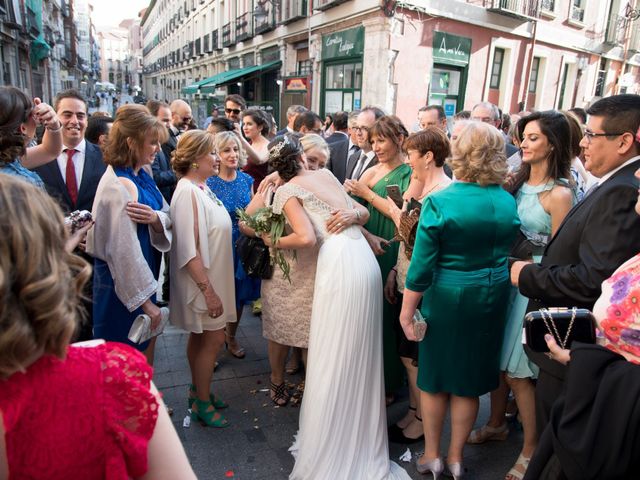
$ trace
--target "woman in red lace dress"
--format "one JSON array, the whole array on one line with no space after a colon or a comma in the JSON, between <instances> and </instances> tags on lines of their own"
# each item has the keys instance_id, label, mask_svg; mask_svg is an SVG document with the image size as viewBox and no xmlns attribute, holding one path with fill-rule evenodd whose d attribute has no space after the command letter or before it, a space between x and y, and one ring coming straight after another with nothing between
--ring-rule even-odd
<instances>
[{"instance_id":1,"label":"woman in red lace dress","mask_svg":"<svg viewBox=\"0 0 640 480\"><path fill-rule=\"evenodd\" d=\"M23 181L0 174L0 226L3 239L0 243L0 478L105 479L151 478L156 479L194 479L194 475L160 398L151 381L152 372L143 355L126 345L100 341L68 345L78 323L77 312L82 288L91 273L88 264L65 250L66 237L61 211L47 195Z\"/></svg>"}]
</instances>

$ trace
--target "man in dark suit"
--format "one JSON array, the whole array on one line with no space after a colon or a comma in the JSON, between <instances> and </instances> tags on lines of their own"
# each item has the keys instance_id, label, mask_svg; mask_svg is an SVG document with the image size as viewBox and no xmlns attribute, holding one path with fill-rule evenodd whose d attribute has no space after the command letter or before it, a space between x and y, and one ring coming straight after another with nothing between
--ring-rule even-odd
<instances>
[{"instance_id":1,"label":"man in dark suit","mask_svg":"<svg viewBox=\"0 0 640 480\"><path fill-rule=\"evenodd\" d=\"M67 90L58 94L55 100L54 106L62 127L63 151L57 158L35 169L42 179L49 194L56 199L66 214L76 210L86 210L91 211L97 188L101 178L106 169L100 148L90 142L86 141L84 137L87 125L87 103L80 93L74 90ZM88 340L93 338L92 305L92 286L90 281L85 288L84 293L86 299L83 303L86 314L86 322L82 325L78 334L77 340ZM77 252L92 264L92 258L82 252Z\"/></svg>"},{"instance_id":2,"label":"man in dark suit","mask_svg":"<svg viewBox=\"0 0 640 480\"><path fill-rule=\"evenodd\" d=\"M276 136L283 135L287 133L294 133L294 123L298 115L307 111L307 108L301 105L295 105L295 104L288 107L286 114L287 120L287 125L281 130L277 131Z\"/></svg>"},{"instance_id":3,"label":"man in dark suit","mask_svg":"<svg viewBox=\"0 0 640 480\"><path fill-rule=\"evenodd\" d=\"M170 164L170 156L177 144L177 136L172 126L172 114L170 108L166 103L150 100L146 105L150 112L165 125L169 134L169 139L166 143L162 145L161 151L156 155L156 158L152 165L153 177L158 188L167 202L170 203L173 192L177 184L177 178Z\"/></svg>"},{"instance_id":4,"label":"man in dark suit","mask_svg":"<svg viewBox=\"0 0 640 480\"><path fill-rule=\"evenodd\" d=\"M358 180L367 169L377 164L377 158L372 149L369 136L369 131L375 122L386 114L378 107L367 106L358 114L356 127L354 127L358 144L361 150L351 155L347 162L345 175L347 179Z\"/></svg>"},{"instance_id":5,"label":"man in dark suit","mask_svg":"<svg viewBox=\"0 0 640 480\"><path fill-rule=\"evenodd\" d=\"M54 107L62 125L63 151L57 158L35 169L42 179L49 194L57 200L66 214L76 210L92 210L93 202L98 184L106 168L102 158L102 153L99 147L85 140L84 136L87 125L87 105L80 93L74 90L68 90L60 93L55 100Z\"/></svg>"},{"instance_id":6,"label":"man in dark suit","mask_svg":"<svg viewBox=\"0 0 640 480\"><path fill-rule=\"evenodd\" d=\"M511 271L511 278L522 294L530 298L528 311L549 307L575 307L591 309L601 293L601 284L625 261L640 252L640 218L634 210L638 195L638 183L633 174L640 166L640 144L636 137L640 122L640 95L617 95L599 100L588 109L589 119L581 144L585 152L585 168L601 180L568 214L547 247L540 263L514 262ZM536 389L536 416L538 432L542 432L548 422L551 406L562 390L566 367L543 353L537 353L525 347L527 354L541 369Z\"/></svg>"},{"instance_id":7,"label":"man in dark suit","mask_svg":"<svg viewBox=\"0 0 640 480\"><path fill-rule=\"evenodd\" d=\"M333 117L334 133L325 139L330 149L330 156L327 167L342 184L346 176L346 168L349 152L348 119L348 114L345 112L336 112Z\"/></svg>"}]
</instances>

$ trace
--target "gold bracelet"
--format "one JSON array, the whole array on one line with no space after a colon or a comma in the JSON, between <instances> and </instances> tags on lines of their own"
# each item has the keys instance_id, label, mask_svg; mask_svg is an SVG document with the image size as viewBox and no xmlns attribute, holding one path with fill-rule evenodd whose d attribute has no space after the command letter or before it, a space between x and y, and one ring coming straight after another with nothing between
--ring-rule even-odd
<instances>
[{"instance_id":1,"label":"gold bracelet","mask_svg":"<svg viewBox=\"0 0 640 480\"><path fill-rule=\"evenodd\" d=\"M198 288L201 292L205 292L210 285L210 283L208 279L206 281L202 282L196 282L196 284Z\"/></svg>"}]
</instances>

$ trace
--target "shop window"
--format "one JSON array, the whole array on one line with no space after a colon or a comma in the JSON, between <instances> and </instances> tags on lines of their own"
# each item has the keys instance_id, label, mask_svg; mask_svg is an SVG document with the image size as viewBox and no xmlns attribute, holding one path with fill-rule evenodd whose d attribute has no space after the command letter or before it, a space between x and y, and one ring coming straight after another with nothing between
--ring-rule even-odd
<instances>
[{"instance_id":1,"label":"shop window","mask_svg":"<svg viewBox=\"0 0 640 480\"><path fill-rule=\"evenodd\" d=\"M530 75L528 92L534 94L536 93L538 84L538 79L540 68L540 57L534 57L532 63Z\"/></svg>"},{"instance_id":2,"label":"shop window","mask_svg":"<svg viewBox=\"0 0 640 480\"><path fill-rule=\"evenodd\" d=\"M491 73L490 88L495 89L499 89L500 85L503 66L505 53L505 50L501 48L495 48Z\"/></svg>"},{"instance_id":3,"label":"shop window","mask_svg":"<svg viewBox=\"0 0 640 480\"><path fill-rule=\"evenodd\" d=\"M361 108L362 68L362 62L348 62L350 63L327 65L324 69L324 112L329 113L334 113L341 110L349 112Z\"/></svg>"}]
</instances>

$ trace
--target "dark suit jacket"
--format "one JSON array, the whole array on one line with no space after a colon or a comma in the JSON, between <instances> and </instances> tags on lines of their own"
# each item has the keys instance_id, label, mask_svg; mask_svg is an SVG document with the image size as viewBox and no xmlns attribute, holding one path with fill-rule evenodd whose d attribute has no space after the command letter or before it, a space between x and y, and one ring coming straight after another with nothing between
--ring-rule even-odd
<instances>
[{"instance_id":1,"label":"dark suit jacket","mask_svg":"<svg viewBox=\"0 0 640 480\"><path fill-rule=\"evenodd\" d=\"M519 279L519 291L530 300L527 311L531 311L546 307L575 307L591 309L601 293L601 283L606 279L624 262L640 252L640 216L634 211L638 196L638 183L633 174L640 166L640 159L617 172L569 212L555 235L548 244L540 263L526 266L522 269ZM526 348L528 356L546 372L563 381L567 368L543 355Z\"/></svg>"},{"instance_id":2,"label":"dark suit jacket","mask_svg":"<svg viewBox=\"0 0 640 480\"><path fill-rule=\"evenodd\" d=\"M348 136L336 132L326 139L330 150L330 157L326 168L331 171L338 180L343 183L345 179L347 162L348 158L349 140Z\"/></svg>"},{"instance_id":3,"label":"dark suit jacket","mask_svg":"<svg viewBox=\"0 0 640 480\"><path fill-rule=\"evenodd\" d=\"M92 211L93 202L98 184L102 176L106 169L106 166L103 161L102 153L99 147L87 141L85 151L85 161L76 205L73 207L66 185L62 176L56 159L41 166L35 169L44 182L48 193L57 200L63 210L65 215L75 210L85 210Z\"/></svg>"},{"instance_id":4,"label":"dark suit jacket","mask_svg":"<svg viewBox=\"0 0 640 480\"><path fill-rule=\"evenodd\" d=\"M362 152L360 149L350 156L347 162L345 177L350 179L358 160ZM372 160L360 174L360 176L367 170L378 163L377 157L375 155Z\"/></svg>"},{"instance_id":5,"label":"dark suit jacket","mask_svg":"<svg viewBox=\"0 0 640 480\"><path fill-rule=\"evenodd\" d=\"M160 151L156 156L155 160L152 165L153 177L158 188L167 202L170 204L173 193L177 184L177 178L164 151Z\"/></svg>"},{"instance_id":6,"label":"dark suit jacket","mask_svg":"<svg viewBox=\"0 0 640 480\"><path fill-rule=\"evenodd\" d=\"M177 136L171 128L167 128L169 136L167 142L163 143L161 147L164 154L167 159L171 159L171 154L175 149L177 145Z\"/></svg>"}]
</instances>

